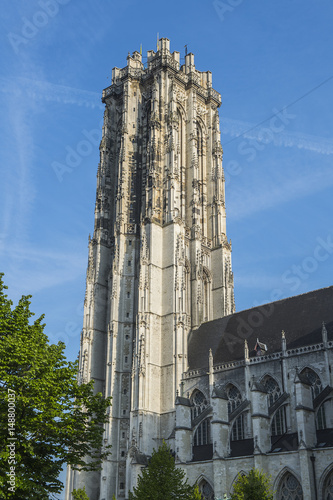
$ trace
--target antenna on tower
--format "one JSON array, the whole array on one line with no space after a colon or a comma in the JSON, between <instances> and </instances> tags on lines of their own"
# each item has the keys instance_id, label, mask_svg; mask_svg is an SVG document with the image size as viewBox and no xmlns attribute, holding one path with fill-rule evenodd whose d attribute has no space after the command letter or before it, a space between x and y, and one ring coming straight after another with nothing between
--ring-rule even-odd
<instances>
[{"instance_id":1,"label":"antenna on tower","mask_svg":"<svg viewBox=\"0 0 333 500\"><path fill-rule=\"evenodd\" d=\"M187 48L188 44L186 44L185 46L184 44L185 52L185 56L186 56L188 52L187 53Z\"/></svg>"},{"instance_id":2,"label":"antenna on tower","mask_svg":"<svg viewBox=\"0 0 333 500\"><path fill-rule=\"evenodd\" d=\"M159 34L157 31L157 51L159 51Z\"/></svg>"}]
</instances>

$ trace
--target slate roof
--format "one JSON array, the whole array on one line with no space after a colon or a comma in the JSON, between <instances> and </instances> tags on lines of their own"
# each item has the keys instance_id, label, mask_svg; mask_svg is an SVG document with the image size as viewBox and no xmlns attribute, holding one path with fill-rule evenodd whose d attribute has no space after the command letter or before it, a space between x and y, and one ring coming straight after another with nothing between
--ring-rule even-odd
<instances>
[{"instance_id":1,"label":"slate roof","mask_svg":"<svg viewBox=\"0 0 333 500\"><path fill-rule=\"evenodd\" d=\"M267 345L267 354L281 351L281 333L284 329L288 349L314 344L322 342L322 322L325 322L328 335L328 341L333 340L333 286L273 302L242 311L231 315L202 324L197 330L193 330L189 335L188 354L189 370L204 368L208 366L209 349L212 349L214 365L216 364L244 359L244 340L247 339L251 357L256 355L254 348L258 339Z\"/></svg>"}]
</instances>

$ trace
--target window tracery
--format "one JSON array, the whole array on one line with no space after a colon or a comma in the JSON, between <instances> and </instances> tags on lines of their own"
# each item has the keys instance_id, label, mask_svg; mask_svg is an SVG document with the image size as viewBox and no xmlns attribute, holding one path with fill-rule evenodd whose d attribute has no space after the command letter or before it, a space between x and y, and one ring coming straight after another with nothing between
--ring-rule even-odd
<instances>
[{"instance_id":1,"label":"window tracery","mask_svg":"<svg viewBox=\"0 0 333 500\"><path fill-rule=\"evenodd\" d=\"M306 377L311 385L312 399L313 401L322 391L323 387L320 378L316 372L309 368L305 368L301 373L302 375ZM316 415L316 429L321 430L326 428L326 423L325 404L323 403L319 408Z\"/></svg>"},{"instance_id":2,"label":"window tracery","mask_svg":"<svg viewBox=\"0 0 333 500\"><path fill-rule=\"evenodd\" d=\"M280 485L278 497L279 500L303 500L303 495L302 488L299 482L296 477L292 474L288 472L283 477Z\"/></svg>"},{"instance_id":3,"label":"window tracery","mask_svg":"<svg viewBox=\"0 0 333 500\"><path fill-rule=\"evenodd\" d=\"M270 376L266 376L263 382L263 384L268 394L267 399L268 397L268 405L269 407L273 405L276 400L281 396L281 392L280 388L278 384L274 378Z\"/></svg>"},{"instance_id":4,"label":"window tracery","mask_svg":"<svg viewBox=\"0 0 333 500\"><path fill-rule=\"evenodd\" d=\"M201 446L205 445L210 444L210 423L209 419L206 419L202 422L201 422L196 431L194 437L194 446Z\"/></svg>"},{"instance_id":5,"label":"window tracery","mask_svg":"<svg viewBox=\"0 0 333 500\"><path fill-rule=\"evenodd\" d=\"M329 474L325 481L324 486L323 496L323 500L333 500L333 469L332 469Z\"/></svg>"},{"instance_id":6,"label":"window tracery","mask_svg":"<svg viewBox=\"0 0 333 500\"><path fill-rule=\"evenodd\" d=\"M193 404L192 413L192 418L194 419L204 411L208 406L208 402L203 393L202 392L197 390L193 395L191 399L192 399L192 406Z\"/></svg>"},{"instance_id":7,"label":"window tracery","mask_svg":"<svg viewBox=\"0 0 333 500\"><path fill-rule=\"evenodd\" d=\"M201 495L202 500L214 500L214 493L213 489L209 483L206 480L202 480L199 484L199 491Z\"/></svg>"},{"instance_id":8,"label":"window tracery","mask_svg":"<svg viewBox=\"0 0 333 500\"><path fill-rule=\"evenodd\" d=\"M228 412L229 416L242 402L242 397L240 392L236 386L231 384L227 387L228 405ZM238 415L233 424L230 437L231 441L241 440L245 438L245 427L244 414Z\"/></svg>"}]
</instances>

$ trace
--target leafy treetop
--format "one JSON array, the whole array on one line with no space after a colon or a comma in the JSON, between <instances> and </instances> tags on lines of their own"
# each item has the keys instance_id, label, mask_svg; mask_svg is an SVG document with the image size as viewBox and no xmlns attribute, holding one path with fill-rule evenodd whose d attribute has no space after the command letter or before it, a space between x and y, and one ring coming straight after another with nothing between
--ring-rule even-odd
<instances>
[{"instance_id":1,"label":"leafy treetop","mask_svg":"<svg viewBox=\"0 0 333 500\"><path fill-rule=\"evenodd\" d=\"M44 331L43 316L31 323L30 296L23 296L15 308L5 293L6 287L3 282L3 274L0 274L0 461L0 498L44 499L61 491L63 486L58 476L66 462L75 468L86 470L99 470L101 462L109 453L108 448L101 452L103 425L107 420L107 410L110 404L110 398L104 399L102 394L94 394L93 382L79 385L77 381L78 362L67 362L64 353L65 345L61 341L56 345L50 345ZM9 491L8 474L12 466L15 470L15 487ZM11 456L8 446L9 442L15 442L15 464L10 464ZM8 419L8 398L15 403L15 413ZM15 437L15 441L9 441L9 437Z\"/></svg>"},{"instance_id":2,"label":"leafy treetop","mask_svg":"<svg viewBox=\"0 0 333 500\"><path fill-rule=\"evenodd\" d=\"M185 473L181 468L176 468L175 462L170 449L164 441L157 451L154 450L151 458L147 467L143 469L142 474L138 479L138 487L134 488L134 492L129 494L129 500L202 500L197 486L190 486L185 478Z\"/></svg>"}]
</instances>

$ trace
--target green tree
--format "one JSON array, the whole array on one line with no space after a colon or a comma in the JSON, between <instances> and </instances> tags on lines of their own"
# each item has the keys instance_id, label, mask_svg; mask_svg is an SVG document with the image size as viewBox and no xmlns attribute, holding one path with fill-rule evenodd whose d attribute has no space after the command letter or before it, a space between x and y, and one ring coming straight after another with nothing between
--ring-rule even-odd
<instances>
[{"instance_id":1,"label":"green tree","mask_svg":"<svg viewBox=\"0 0 333 500\"><path fill-rule=\"evenodd\" d=\"M32 323L30 319L33 315L29 308L29 296L23 296L15 308L4 292L7 287L3 284L3 274L0 275L0 498L6 498L44 500L61 491L63 485L58 477L65 463L71 464L72 468L80 468L84 470L95 470L100 468L101 461L110 453L108 448L100 452L103 434L103 425L107 420L107 409L110 404L110 399L104 399L102 394L94 394L92 383L78 385L77 380L78 362L68 362L64 355L65 344L60 342L56 345L50 345L44 331L43 316Z\"/></svg>"},{"instance_id":2,"label":"green tree","mask_svg":"<svg viewBox=\"0 0 333 500\"><path fill-rule=\"evenodd\" d=\"M270 486L270 477L256 469L251 469L247 475L239 475L239 476L234 486L234 490L230 500L273 500L273 493Z\"/></svg>"},{"instance_id":3,"label":"green tree","mask_svg":"<svg viewBox=\"0 0 333 500\"><path fill-rule=\"evenodd\" d=\"M202 500L197 486L190 486L185 478L185 472L175 466L175 462L170 449L164 441L157 451L154 450L148 465L142 472L138 479L138 487L134 488L134 492L129 494L129 500Z\"/></svg>"},{"instance_id":4,"label":"green tree","mask_svg":"<svg viewBox=\"0 0 333 500\"><path fill-rule=\"evenodd\" d=\"M82 488L76 490L75 488L72 492L72 495L74 499L75 500L89 500L89 498L87 494L86 493L85 488L84 486L82 490Z\"/></svg>"}]
</instances>

